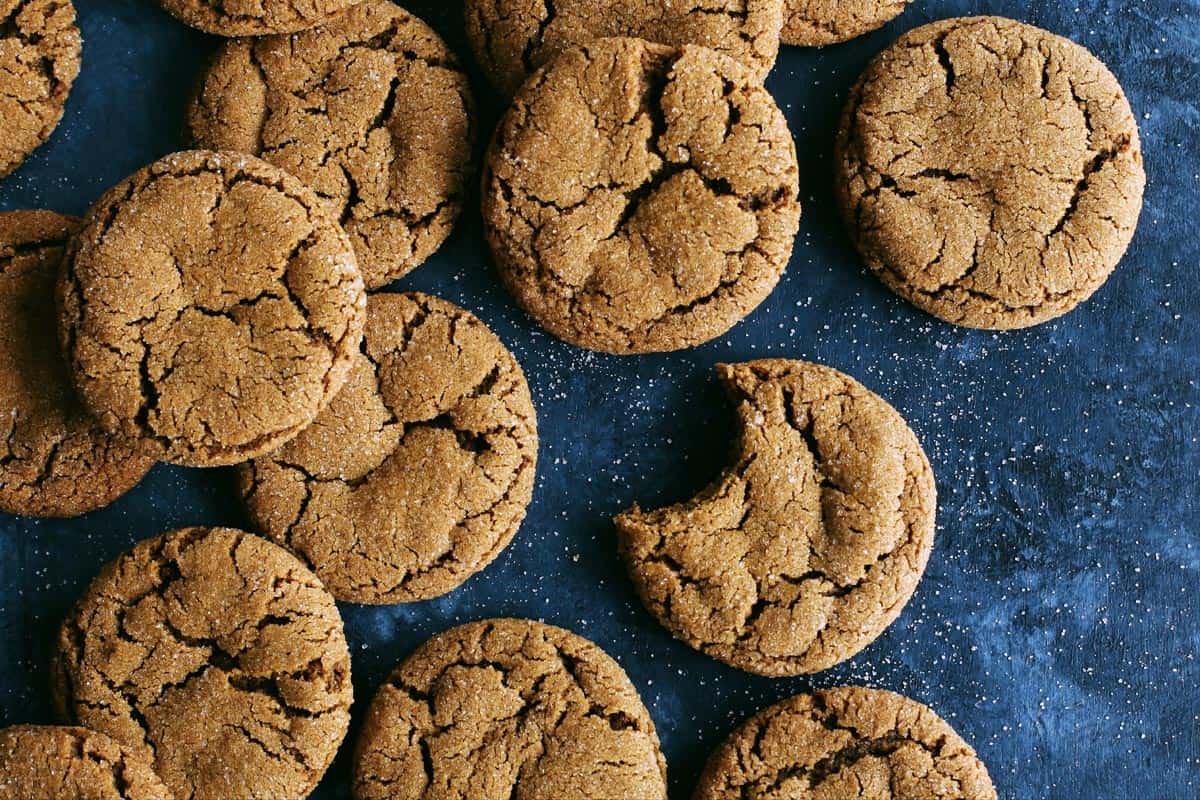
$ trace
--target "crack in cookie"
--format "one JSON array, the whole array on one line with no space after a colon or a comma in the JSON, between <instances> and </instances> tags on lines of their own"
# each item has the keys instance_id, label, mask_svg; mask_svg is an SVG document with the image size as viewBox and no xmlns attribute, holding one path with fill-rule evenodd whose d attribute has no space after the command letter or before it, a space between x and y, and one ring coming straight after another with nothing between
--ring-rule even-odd
<instances>
[{"instance_id":1,"label":"crack in cookie","mask_svg":"<svg viewBox=\"0 0 1200 800\"><path fill-rule=\"evenodd\" d=\"M156 771L178 800L307 796L325 772L347 730L352 696L349 655L336 605L317 578L281 547L236 530L191 528L142 542L102 570L63 627L55 667L55 697L62 711L88 727L103 732L153 761Z\"/></svg>"},{"instance_id":2,"label":"crack in cookie","mask_svg":"<svg viewBox=\"0 0 1200 800\"><path fill-rule=\"evenodd\" d=\"M314 423L280 450L242 466L238 481L255 527L308 562L337 599L369 603L409 602L445 594L491 562L514 536L532 496L537 446L536 420L528 387L519 365L495 335L473 315L445 301L418 293L371 295L363 344L346 385Z\"/></svg>"},{"instance_id":3,"label":"crack in cookie","mask_svg":"<svg viewBox=\"0 0 1200 800\"><path fill-rule=\"evenodd\" d=\"M768 93L734 62L702 47L672 48L631 39L606 39L567 53L529 80L502 121L493 141L484 178L484 220L492 251L506 284L525 309L553 334L576 345L618 354L681 349L722 335L769 295L786 266L800 218L796 153L786 122Z\"/></svg>"},{"instance_id":4,"label":"crack in cookie","mask_svg":"<svg viewBox=\"0 0 1200 800\"><path fill-rule=\"evenodd\" d=\"M355 754L354 797L359 800L427 800L437 797L518 797L534 800L634 798L641 800L666 800L666 769L653 723L630 681L618 664L592 643L563 629L526 620L498 619L468 624L445 632L425 643L394 672L369 706Z\"/></svg>"},{"instance_id":5,"label":"crack in cookie","mask_svg":"<svg viewBox=\"0 0 1200 800\"><path fill-rule=\"evenodd\" d=\"M644 604L673 634L695 648L730 665L759 674L779 676L816 672L849 658L871 643L898 617L921 577L933 545L936 493L930 466L915 436L893 408L846 375L819 365L783 360L764 360L717 368L735 403L742 429L734 462L722 477L690 501L648 513L635 506L616 518L623 556Z\"/></svg>"},{"instance_id":6,"label":"crack in cookie","mask_svg":"<svg viewBox=\"0 0 1200 800\"><path fill-rule=\"evenodd\" d=\"M0 800L148 800L172 800L170 793L153 771L149 762L129 749L121 746L104 734L78 727L19 725L0 730Z\"/></svg>"},{"instance_id":7,"label":"crack in cookie","mask_svg":"<svg viewBox=\"0 0 1200 800\"><path fill-rule=\"evenodd\" d=\"M1145 181L1136 121L1114 75L1083 47L1045 31L1000 17L950 19L911 31L877 57L854 88L844 114L837 149L838 188L843 215L868 266L890 289L930 313L955 324L990 329L1024 328L1063 315L1092 295L1107 279L1123 255L1136 229Z\"/></svg>"},{"instance_id":8,"label":"crack in cookie","mask_svg":"<svg viewBox=\"0 0 1200 800\"><path fill-rule=\"evenodd\" d=\"M331 21L336 15L354 6L360 0L158 0L163 8L185 24L211 34L228 37L244 37L294 33Z\"/></svg>"},{"instance_id":9,"label":"crack in cookie","mask_svg":"<svg viewBox=\"0 0 1200 800\"><path fill-rule=\"evenodd\" d=\"M891 692L854 687L841 687L792 697L757 714L742 725L711 756L694 795L694 800L745 800L749 798L803 798L807 800L845 800L852 798L887 800L994 800L997 796L984 764L960 736L928 707Z\"/></svg>"}]
</instances>

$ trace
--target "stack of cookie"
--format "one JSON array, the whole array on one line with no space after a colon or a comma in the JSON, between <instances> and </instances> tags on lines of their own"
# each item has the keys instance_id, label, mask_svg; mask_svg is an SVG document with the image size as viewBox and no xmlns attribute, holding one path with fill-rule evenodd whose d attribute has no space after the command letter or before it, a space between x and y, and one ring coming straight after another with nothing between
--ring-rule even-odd
<instances>
[{"instance_id":1,"label":"stack of cookie","mask_svg":"<svg viewBox=\"0 0 1200 800\"><path fill-rule=\"evenodd\" d=\"M0 733L0 798L33 796L53 782L57 797L300 798L313 791L347 735L352 691L349 654L336 602L404 603L443 595L486 567L515 536L533 493L538 437L533 403L520 364L479 318L439 298L378 290L421 264L450 235L472 176L477 123L468 77L433 30L388 0L161 1L186 23L229 38L200 82L187 116L195 148L157 160L106 193L80 221L43 211L0 214L0 391L10 407L0 470L0 509L44 516L85 514L131 489L156 460L193 467L233 466L256 534L194 527L144 541L103 569L62 629L54 672L59 709L82 728L12 728ZM544 329L577 346L621 354L679 350L720 337L768 297L788 265L800 218L797 146L764 82L781 42L823 46L871 30L902 11L906 2L734 1L705 6L642 0L467 0L466 27L480 65L509 105L493 136L482 175L482 219L501 277L515 298ZM874 61L850 96L837 146L837 189L849 229L869 267L895 292L952 323L993 328L1028 326L1064 313L1096 290L1119 261L1135 227L1144 183L1135 120L1113 76L1080 46L1009 19L948 19L910 32ZM742 425L729 469L693 500L649 513L635 506L616 519L622 553L646 608L679 639L728 665L770 677L819 672L856 655L897 619L921 578L934 544L936 490L930 462L900 413L848 375L803 361L767 360L718 367ZM355 755L355 797L666 798L666 768L652 720L622 668L592 644L562 629L523 620L482 620L435 636L395 671L372 702ZM885 692L845 687L791 698L747 721L711 759L695 797L992 798L996 792L975 753L927 707ZM26 70L9 140L0 150L0 171L8 171L53 129L79 63L79 36L66 0L21 0L2 29L4 58Z\"/></svg>"}]
</instances>

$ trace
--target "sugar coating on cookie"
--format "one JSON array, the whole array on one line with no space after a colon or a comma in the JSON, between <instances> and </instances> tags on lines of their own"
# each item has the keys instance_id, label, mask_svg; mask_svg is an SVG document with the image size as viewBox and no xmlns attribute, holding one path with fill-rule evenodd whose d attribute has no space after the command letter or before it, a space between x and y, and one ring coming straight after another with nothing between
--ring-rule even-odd
<instances>
[{"instance_id":1,"label":"sugar coating on cookie","mask_svg":"<svg viewBox=\"0 0 1200 800\"><path fill-rule=\"evenodd\" d=\"M835 158L840 207L865 262L889 288L928 312L952 323L978 328L1003 329L1031 326L1064 314L1098 290L1121 259L1133 235L1141 207L1145 180L1136 121L1115 76L1082 46L1038 28L995 16L944 20L909 32L874 60L851 93L844 115Z\"/></svg>"},{"instance_id":2,"label":"sugar coating on cookie","mask_svg":"<svg viewBox=\"0 0 1200 800\"><path fill-rule=\"evenodd\" d=\"M851 657L872 642L895 620L914 591L928 561L934 539L936 492L930 465L914 434L893 407L848 376L821 365L778 359L719 366L719 373L735 405L741 429L733 463L710 487L688 502L646 513L636 506L616 518L622 553L643 603L667 629L691 646L730 665L762 675L781 676L817 672Z\"/></svg>"},{"instance_id":3,"label":"sugar coating on cookie","mask_svg":"<svg viewBox=\"0 0 1200 800\"><path fill-rule=\"evenodd\" d=\"M70 0L11 0L0 5L0 177L9 174L36 148L47 140L61 119L68 94L80 69L82 40L76 21L75 9Z\"/></svg>"},{"instance_id":4,"label":"sugar coating on cookie","mask_svg":"<svg viewBox=\"0 0 1200 800\"><path fill-rule=\"evenodd\" d=\"M351 243L314 193L281 169L242 154L195 151L171 155L143 169L107 193L90 211L72 244L59 284L61 337L81 398L106 429L142 438L146 449L164 460L196 467L237 463L275 449L308 425L341 387L360 344L366 297Z\"/></svg>"},{"instance_id":5,"label":"sugar coating on cookie","mask_svg":"<svg viewBox=\"0 0 1200 800\"><path fill-rule=\"evenodd\" d=\"M813 47L839 43L858 37L880 27L901 13L912 0L785 0L784 19L781 40L784 44Z\"/></svg>"},{"instance_id":6,"label":"sugar coating on cookie","mask_svg":"<svg viewBox=\"0 0 1200 800\"><path fill-rule=\"evenodd\" d=\"M445 594L492 561L514 536L532 495L537 446L536 421L528 387L519 365L495 335L475 316L448 302L423 294L372 294L363 344L346 384L315 422L283 448L239 468L239 485L256 528L306 561L338 600L368 603L409 602Z\"/></svg>"},{"instance_id":7,"label":"sugar coating on cookie","mask_svg":"<svg viewBox=\"0 0 1200 800\"><path fill-rule=\"evenodd\" d=\"M711 755L692 800L741 800L745 798L811 798L815 800L843 800L848 797L878 800L994 800L998 797L985 767L973 749L944 721L925 705L890 692L856 687L843 687L794 696L763 711L744 723Z\"/></svg>"},{"instance_id":8,"label":"sugar coating on cookie","mask_svg":"<svg viewBox=\"0 0 1200 800\"><path fill-rule=\"evenodd\" d=\"M367 288L379 287L417 267L444 242L458 216L471 172L474 139L473 106L468 78L444 42L424 23L388 0L365 0L320 27L294 35L232 40L219 51L189 109L189 123L195 143L203 148L244 152L259 156L293 174L318 193L352 239Z\"/></svg>"},{"instance_id":9,"label":"sugar coating on cookie","mask_svg":"<svg viewBox=\"0 0 1200 800\"><path fill-rule=\"evenodd\" d=\"M54 289L66 242L79 225L79 220L46 211L0 212L0 509L10 513L52 517L71 517L105 506L137 484L155 461L139 453L137 441L106 432L85 412L75 395L58 347Z\"/></svg>"},{"instance_id":10,"label":"sugar coating on cookie","mask_svg":"<svg viewBox=\"0 0 1200 800\"><path fill-rule=\"evenodd\" d=\"M258 537L231 529L188 528L142 542L104 568L62 627L54 670L56 699L62 711L86 727L103 732L148 759L175 797L197 800L240 800L305 797L317 785L347 732L352 694L349 654L336 604L317 578L286 550Z\"/></svg>"},{"instance_id":11,"label":"sugar coating on cookie","mask_svg":"<svg viewBox=\"0 0 1200 800\"><path fill-rule=\"evenodd\" d=\"M675 48L634 39L605 39L565 53L527 82L501 122L491 147L483 183L483 217L491 248L504 281L523 307L554 335L579 346L616 353L678 350L719 336L752 311L772 290L786 267L799 222L798 173L795 148L786 121L771 97L738 63L702 46Z\"/></svg>"},{"instance_id":12,"label":"sugar coating on cookie","mask_svg":"<svg viewBox=\"0 0 1200 800\"><path fill-rule=\"evenodd\" d=\"M358 0L159 0L163 8L185 24L211 34L228 37L258 36L291 33L310 28L329 21L332 17L354 5Z\"/></svg>"},{"instance_id":13,"label":"sugar coating on cookie","mask_svg":"<svg viewBox=\"0 0 1200 800\"><path fill-rule=\"evenodd\" d=\"M527 76L563 52L605 37L635 37L673 46L696 43L741 62L759 83L764 79L776 60L783 17L783 0L590 0L465 0L466 31L476 58L493 84L507 96L513 96Z\"/></svg>"},{"instance_id":14,"label":"sugar coating on cookie","mask_svg":"<svg viewBox=\"0 0 1200 800\"><path fill-rule=\"evenodd\" d=\"M423 644L389 677L368 708L354 758L354 796L356 800L421 800L434 797L517 797L532 800L608 800L612 798L666 800L666 768L653 722L629 679L618 664L594 644L566 630L530 620L492 619L464 625L444 632Z\"/></svg>"},{"instance_id":15,"label":"sugar coating on cookie","mask_svg":"<svg viewBox=\"0 0 1200 800\"><path fill-rule=\"evenodd\" d=\"M148 760L103 734L80 727L21 725L0 729L0 800L167 800L171 800L171 794L153 771Z\"/></svg>"}]
</instances>

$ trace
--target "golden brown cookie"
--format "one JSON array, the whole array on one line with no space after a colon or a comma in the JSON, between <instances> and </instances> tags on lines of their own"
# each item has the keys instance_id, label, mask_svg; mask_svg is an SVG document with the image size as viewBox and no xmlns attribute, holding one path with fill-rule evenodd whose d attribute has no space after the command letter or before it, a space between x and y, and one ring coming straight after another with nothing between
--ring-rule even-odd
<instances>
[{"instance_id":1,"label":"golden brown cookie","mask_svg":"<svg viewBox=\"0 0 1200 800\"><path fill-rule=\"evenodd\" d=\"M695 45L674 48L633 39L605 39L563 54L526 84L501 122L491 147L483 184L483 215L491 248L505 282L524 308L553 334L576 345L618 354L683 349L719 336L752 311L772 291L788 262L800 215L796 151L785 120L769 94L735 61Z\"/></svg>"},{"instance_id":2,"label":"golden brown cookie","mask_svg":"<svg viewBox=\"0 0 1200 800\"><path fill-rule=\"evenodd\" d=\"M52 517L72 517L107 505L137 484L155 462L137 452L136 442L106 432L83 410L75 395L58 348L54 288L66 241L79 224L77 219L45 211L0 212L0 509L10 513Z\"/></svg>"},{"instance_id":3,"label":"golden brown cookie","mask_svg":"<svg viewBox=\"0 0 1200 800\"><path fill-rule=\"evenodd\" d=\"M688 502L647 513L636 506L616 518L623 556L645 606L676 636L697 649L735 667L762 675L781 676L817 672L851 657L875 640L898 616L915 589L928 560L935 532L936 491L930 465L912 430L891 406L847 375L817 364L777 359L717 367L735 405L742 430L732 466L708 488Z\"/></svg>"},{"instance_id":4,"label":"golden brown cookie","mask_svg":"<svg viewBox=\"0 0 1200 800\"><path fill-rule=\"evenodd\" d=\"M844 114L835 163L841 209L865 262L889 288L928 312L954 324L991 329L1024 328L1064 314L1098 290L1125 252L1137 224L1145 181L1136 121L1114 75L1084 48L1041 29L996 16L944 20L909 32L875 59L852 92Z\"/></svg>"},{"instance_id":5,"label":"golden brown cookie","mask_svg":"<svg viewBox=\"0 0 1200 800\"><path fill-rule=\"evenodd\" d=\"M426 294L372 294L363 345L345 386L312 425L278 451L240 467L239 484L256 528L306 561L338 600L368 603L408 602L445 594L491 562L510 541L524 517L532 493L537 446L535 412L521 367L498 339L477 317L450 303Z\"/></svg>"},{"instance_id":6,"label":"golden brown cookie","mask_svg":"<svg viewBox=\"0 0 1200 800\"><path fill-rule=\"evenodd\" d=\"M970 746L929 707L891 692L855 687L841 687L795 696L759 713L739 727L711 757L697 787L693 800L741 800L745 798L802 798L812 800L995 800L997 796L985 766Z\"/></svg>"},{"instance_id":7,"label":"golden brown cookie","mask_svg":"<svg viewBox=\"0 0 1200 800\"><path fill-rule=\"evenodd\" d=\"M742 63L756 82L761 82L774 65L779 45L779 34L783 19L783 0L717 0L711 3L694 0L499 0L465 0L466 31L477 59L493 84L507 96L513 96L527 76L563 52L608 37L636 37L676 47L689 44L702 45Z\"/></svg>"},{"instance_id":8,"label":"golden brown cookie","mask_svg":"<svg viewBox=\"0 0 1200 800\"><path fill-rule=\"evenodd\" d=\"M236 463L276 449L310 423L342 386L360 342L365 310L365 293L350 241L313 192L279 168L242 154L193 151L171 155L150 165L108 192L91 210L73 243L59 283L62 340L81 398L106 429L143 438L145 451L163 460L197 467Z\"/></svg>"},{"instance_id":9,"label":"golden brown cookie","mask_svg":"<svg viewBox=\"0 0 1200 800\"><path fill-rule=\"evenodd\" d=\"M194 140L203 148L251 153L287 170L317 192L352 239L367 288L377 288L417 267L444 242L459 214L472 165L474 139L473 104L468 79L445 44L426 24L388 0L366 0L320 27L299 34L229 41L218 53L190 107L189 122Z\"/></svg>"},{"instance_id":10,"label":"golden brown cookie","mask_svg":"<svg viewBox=\"0 0 1200 800\"><path fill-rule=\"evenodd\" d=\"M877 29L901 13L912 0L785 0L784 21L780 40L784 44L815 47L847 41Z\"/></svg>"},{"instance_id":11,"label":"golden brown cookie","mask_svg":"<svg viewBox=\"0 0 1200 800\"><path fill-rule=\"evenodd\" d=\"M185 24L211 34L228 37L253 36L290 33L314 27L329 21L332 17L354 5L359 0L159 0L163 8Z\"/></svg>"},{"instance_id":12,"label":"golden brown cookie","mask_svg":"<svg viewBox=\"0 0 1200 800\"><path fill-rule=\"evenodd\" d=\"M197 800L257 800L305 797L317 785L347 732L352 695L349 655L338 610L319 580L287 551L255 536L231 529L189 528L142 542L103 569L62 627L55 666L55 697L62 712L88 728L101 731L153 762L155 770L176 797Z\"/></svg>"},{"instance_id":13,"label":"golden brown cookie","mask_svg":"<svg viewBox=\"0 0 1200 800\"><path fill-rule=\"evenodd\" d=\"M154 773L148 761L104 735L84 728L23 725L0 729L0 800L171 800L170 793Z\"/></svg>"},{"instance_id":14,"label":"golden brown cookie","mask_svg":"<svg viewBox=\"0 0 1200 800\"><path fill-rule=\"evenodd\" d=\"M8 175L35 149L47 140L61 119L68 94L80 68L82 40L75 19L75 10L70 0L0 0L0 177Z\"/></svg>"},{"instance_id":15,"label":"golden brown cookie","mask_svg":"<svg viewBox=\"0 0 1200 800\"><path fill-rule=\"evenodd\" d=\"M523 800L666 800L666 769L655 728L633 685L618 664L592 643L563 629L528 620L494 619L467 624L442 633L418 648L389 678L368 708L355 755L354 799L359 800L432 800L436 798L519 798Z\"/></svg>"}]
</instances>

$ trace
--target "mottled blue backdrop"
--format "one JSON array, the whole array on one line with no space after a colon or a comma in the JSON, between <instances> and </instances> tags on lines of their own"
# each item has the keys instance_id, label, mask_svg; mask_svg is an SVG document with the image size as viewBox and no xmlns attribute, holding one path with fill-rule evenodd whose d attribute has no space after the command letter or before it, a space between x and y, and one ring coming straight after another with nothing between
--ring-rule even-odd
<instances>
[{"instance_id":1,"label":"mottled blue backdrop","mask_svg":"<svg viewBox=\"0 0 1200 800\"><path fill-rule=\"evenodd\" d=\"M895 22L874 35L820 52L786 48L767 84L790 119L801 157L804 217L790 268L773 296L731 333L701 348L668 355L628 358L592 355L554 340L536 328L503 291L487 255L474 200L447 246L397 287L431 291L477 312L517 354L533 386L542 442L536 494L527 522L496 564L444 598L405 607L342 607L353 652L358 713L389 669L429 635L459 622L500 614L542 618L588 636L620 660L639 688L658 726L670 768L673 800L686 800L705 757L736 722L765 705L811 687L854 682L900 690L935 707L979 750L1004 798L1183 800L1200 796L1200 491L1200 340L1197 235L1200 177L1200 0L917 2ZM1082 42L1112 67L1126 88L1141 126L1149 181L1140 227L1127 258L1095 298L1065 318L1027 331L995 334L945 326L893 297L862 269L835 217L829 171L832 135L846 91L871 56L908 27L969 12L1004 14L1040 25ZM717 475L726 456L733 421L715 382L714 363L769 355L815 359L848 372L892 402L911 422L932 458L940 488L939 537L926 577L903 616L878 642L847 664L810 678L775 680L752 677L697 655L659 628L637 602L617 558L610 516L636 500L647 506L684 499ZM216 41L175 23L150 0L76 0L85 39L84 65L57 133L18 172L0 183L0 210L39 207L80 214L102 191L145 163L181 146L185 98ZM46 667L55 626L100 566L137 540L183 524L245 524L228 473L158 466L138 489L106 510L69 522L0 518L0 724L51 721ZM456 0L424 0L415 6L468 60ZM347 797L348 746L315 797ZM499 110L486 108L488 128Z\"/></svg>"}]
</instances>

